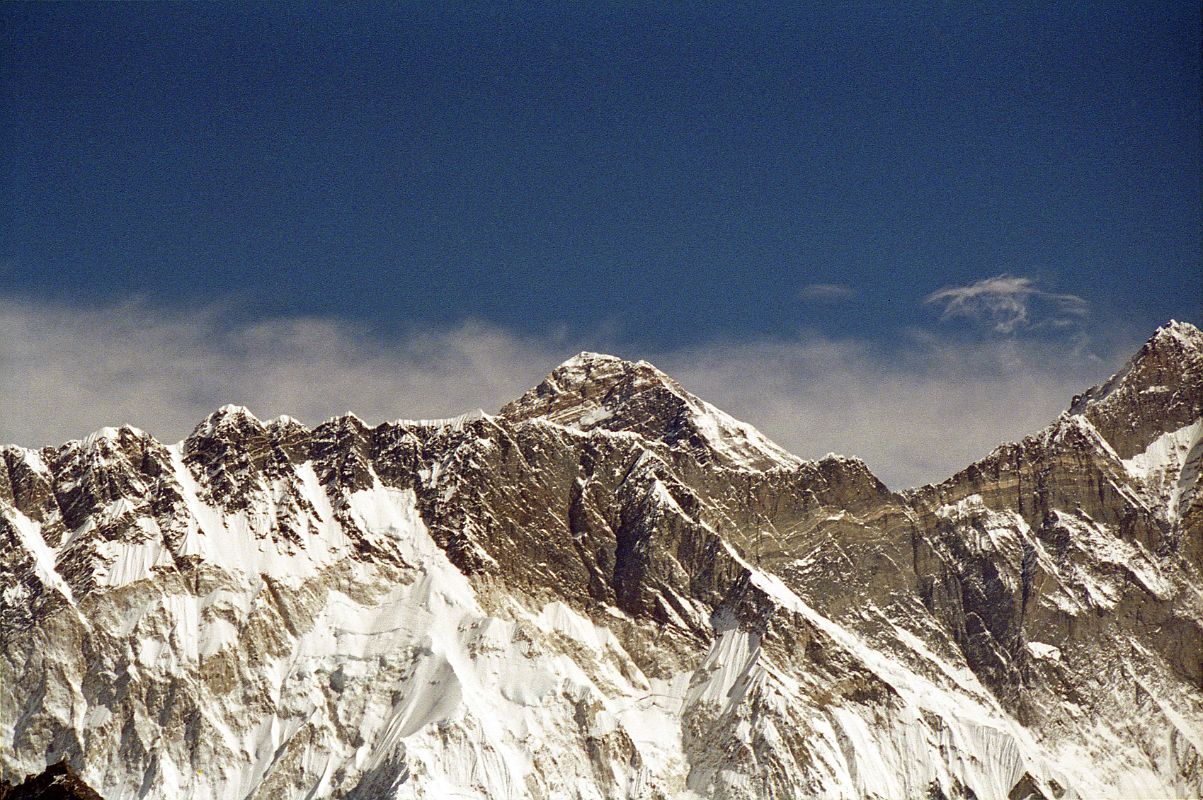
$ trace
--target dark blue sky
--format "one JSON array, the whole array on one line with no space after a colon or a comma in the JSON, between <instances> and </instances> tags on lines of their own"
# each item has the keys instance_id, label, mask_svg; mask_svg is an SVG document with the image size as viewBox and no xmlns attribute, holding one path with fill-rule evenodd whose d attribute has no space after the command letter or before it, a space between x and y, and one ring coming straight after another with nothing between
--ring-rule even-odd
<instances>
[{"instance_id":1,"label":"dark blue sky","mask_svg":"<svg viewBox=\"0 0 1203 800\"><path fill-rule=\"evenodd\" d=\"M1084 297L1094 326L1120 321L1146 334L1162 320L1200 318L1200 24L1198 3L1084 4L839 4L823 10L733 10L707 4L654 12L616 4L547 6L320 7L124 4L2 5L4 212L0 234L0 289L6 296L86 305L137 296L167 308L222 302L241 315L320 315L364 321L386 332L476 318L532 335L551 328L600 330L631 347L673 347L697 341L790 336L802 328L887 342L910 325L955 328L922 299L935 290L1005 273L1034 278L1043 290ZM817 283L850 285L856 297L806 299L803 287Z\"/></svg>"}]
</instances>

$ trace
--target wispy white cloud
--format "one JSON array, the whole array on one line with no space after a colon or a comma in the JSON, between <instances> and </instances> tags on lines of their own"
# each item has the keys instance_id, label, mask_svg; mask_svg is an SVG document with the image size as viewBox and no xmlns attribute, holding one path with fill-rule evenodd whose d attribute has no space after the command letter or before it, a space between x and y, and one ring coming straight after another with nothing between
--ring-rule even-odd
<instances>
[{"instance_id":1,"label":"wispy white cloud","mask_svg":"<svg viewBox=\"0 0 1203 800\"><path fill-rule=\"evenodd\" d=\"M1075 295L1048 292L1038 289L1035 281L1026 277L1004 274L980 280L969 285L943 288L927 296L925 302L943 306L942 319L960 317L981 321L991 325L996 332L1011 333L1018 329L1038 324L1064 327L1086 314L1088 305L1084 299Z\"/></svg>"},{"instance_id":2,"label":"wispy white cloud","mask_svg":"<svg viewBox=\"0 0 1203 800\"><path fill-rule=\"evenodd\" d=\"M749 421L774 440L800 456L817 459L829 451L859 456L893 489L944 479L1007 441L1015 441L1046 426L1066 407L1074 394L1103 379L1118 366L1123 357L1101 357L1060 344L1031 341L960 342L915 333L890 351L864 342L807 336L791 341L733 343L664 355L662 365L688 388L737 417Z\"/></svg>"},{"instance_id":3,"label":"wispy white cloud","mask_svg":"<svg viewBox=\"0 0 1203 800\"><path fill-rule=\"evenodd\" d=\"M810 300L833 301L852 299L858 295L857 291L851 287L843 284L827 283L812 283L804 286L800 291L800 296L804 299Z\"/></svg>"},{"instance_id":4,"label":"wispy white cloud","mask_svg":"<svg viewBox=\"0 0 1203 800\"><path fill-rule=\"evenodd\" d=\"M312 318L273 319L250 325L235 324L219 311L171 312L138 303L89 310L0 300L0 441L43 445L81 436L100 426L130 423L169 441L184 437L199 420L223 403L239 403L265 418L285 413L312 424L350 410L371 421L408 417L447 417L480 407L495 408L525 390L572 350L560 340L533 341L493 327L470 323L437 330L415 331L391 341L342 323Z\"/></svg>"},{"instance_id":5,"label":"wispy white cloud","mask_svg":"<svg viewBox=\"0 0 1203 800\"><path fill-rule=\"evenodd\" d=\"M535 339L483 324L467 324L385 338L341 323L307 318L273 319L250 325L234 324L217 310L182 315L141 304L85 309L0 300L0 441L32 445L56 444L106 425L133 424L168 442L178 440L213 409L226 402L245 404L263 419L286 413L312 424L351 409L371 423L389 419L450 416L480 407L492 411L537 383L555 365L579 349L614 350L605 336ZM629 358L647 358L699 395L756 427L802 457L820 457L830 450L863 457L882 479L897 488L942 478L987 453L996 444L1034 432L1056 416L1074 393L1105 377L1119 362L1048 344L1010 340L968 345L916 334L888 352L863 342L804 335L789 340L737 342L658 352L617 352Z\"/></svg>"}]
</instances>

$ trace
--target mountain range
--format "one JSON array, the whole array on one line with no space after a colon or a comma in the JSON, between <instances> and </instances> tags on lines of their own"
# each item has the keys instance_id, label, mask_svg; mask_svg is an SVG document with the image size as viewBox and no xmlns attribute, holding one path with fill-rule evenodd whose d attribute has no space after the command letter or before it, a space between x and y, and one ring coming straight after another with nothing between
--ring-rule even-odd
<instances>
[{"instance_id":1,"label":"mountain range","mask_svg":"<svg viewBox=\"0 0 1203 800\"><path fill-rule=\"evenodd\" d=\"M1071 400L1062 416L1021 442L1004 444L943 482L894 493L857 458L799 459L688 391L652 365L587 352L571 358L498 413L369 425L350 414L310 428L286 416L263 422L241 406L219 408L180 443L166 445L134 427L108 428L55 448L0 447L0 780L0 793L56 764L48 781L81 780L107 800L197 798L525 798L679 800L706 798L1066 798L1203 797L1203 332L1174 321L1159 329L1115 376Z\"/></svg>"}]
</instances>

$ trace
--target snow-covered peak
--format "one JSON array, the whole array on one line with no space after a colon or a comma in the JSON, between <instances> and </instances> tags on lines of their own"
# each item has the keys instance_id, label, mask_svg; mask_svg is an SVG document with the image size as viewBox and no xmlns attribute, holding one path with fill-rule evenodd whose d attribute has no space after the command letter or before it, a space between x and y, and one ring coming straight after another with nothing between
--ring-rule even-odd
<instances>
[{"instance_id":1,"label":"snow-covered peak","mask_svg":"<svg viewBox=\"0 0 1203 800\"><path fill-rule=\"evenodd\" d=\"M105 426L88 434L81 440L82 446L86 449L92 448L102 442L116 440L118 437L118 429L111 426Z\"/></svg>"},{"instance_id":2,"label":"snow-covered peak","mask_svg":"<svg viewBox=\"0 0 1203 800\"><path fill-rule=\"evenodd\" d=\"M406 427L431 428L443 428L453 430L461 430L472 423L480 421L491 421L493 416L478 408L456 416L443 418L420 418L412 419L406 418L394 420L390 423L395 426Z\"/></svg>"},{"instance_id":3,"label":"snow-covered peak","mask_svg":"<svg viewBox=\"0 0 1203 800\"><path fill-rule=\"evenodd\" d=\"M1157 438L1191 423L1203 416L1203 333L1193 324L1172 320L1155 332L1121 370L1104 382L1073 398L1069 411L1086 417L1122 458L1129 458L1144 450Z\"/></svg>"},{"instance_id":4,"label":"snow-covered peak","mask_svg":"<svg viewBox=\"0 0 1203 800\"><path fill-rule=\"evenodd\" d=\"M361 418L353 412L349 410L343 414L331 417L322 423L319 428L331 427L340 429L347 428L360 430L367 429L371 427Z\"/></svg>"},{"instance_id":5,"label":"snow-covered peak","mask_svg":"<svg viewBox=\"0 0 1203 800\"><path fill-rule=\"evenodd\" d=\"M833 452L829 452L820 459L820 463L825 462L832 462L855 465L858 464L864 464L864 461L858 457L845 455Z\"/></svg>"},{"instance_id":6,"label":"snow-covered peak","mask_svg":"<svg viewBox=\"0 0 1203 800\"><path fill-rule=\"evenodd\" d=\"M632 362L608 355L582 351L556 368L536 387L502 409L502 416L512 420L540 419L582 431L600 429L615 432L627 431L676 447L695 449L704 460L713 460L732 468L754 470L797 467L801 461L764 437L760 432L686 391L676 381L647 361Z\"/></svg>"},{"instance_id":7,"label":"snow-covered peak","mask_svg":"<svg viewBox=\"0 0 1203 800\"><path fill-rule=\"evenodd\" d=\"M628 399L633 395L657 390L679 397L683 392L671 378L647 362L632 362L608 355L582 351L561 364L549 373L540 384L503 408L502 415L514 419L529 419L538 417L584 430L597 427L609 417L617 400Z\"/></svg>"},{"instance_id":8,"label":"snow-covered peak","mask_svg":"<svg viewBox=\"0 0 1203 800\"><path fill-rule=\"evenodd\" d=\"M117 442L124 436L135 438L144 438L148 435L142 430L127 424L119 427L107 426L96 430L88 434L81 439L67 442L66 446L77 444L82 450L90 451L105 447Z\"/></svg>"},{"instance_id":9,"label":"snow-covered peak","mask_svg":"<svg viewBox=\"0 0 1203 800\"><path fill-rule=\"evenodd\" d=\"M1168 323L1158 328L1149 342L1168 343L1175 343L1191 350L1198 352L1203 351L1203 331L1191 323L1171 319Z\"/></svg>"},{"instance_id":10,"label":"snow-covered peak","mask_svg":"<svg viewBox=\"0 0 1203 800\"><path fill-rule=\"evenodd\" d=\"M1073 399L1070 409L1072 413L1082 413L1088 405L1102 403L1122 388L1138 383L1134 388L1140 391L1168 387L1163 383L1143 380L1148 367L1163 361L1171 362L1168 366L1182 370L1203 359L1203 331L1192 324L1171 319L1168 323L1158 328L1134 356L1128 360L1120 370L1105 381Z\"/></svg>"},{"instance_id":11,"label":"snow-covered peak","mask_svg":"<svg viewBox=\"0 0 1203 800\"><path fill-rule=\"evenodd\" d=\"M248 427L262 428L263 426L259 419L246 407L233 404L225 404L211 414L198 426L193 435L212 436L217 433L227 430Z\"/></svg>"},{"instance_id":12,"label":"snow-covered peak","mask_svg":"<svg viewBox=\"0 0 1203 800\"><path fill-rule=\"evenodd\" d=\"M285 414L286 415L280 415L274 418L268 423L268 427L292 427L297 426L304 427L303 423L295 418Z\"/></svg>"},{"instance_id":13,"label":"snow-covered peak","mask_svg":"<svg viewBox=\"0 0 1203 800\"><path fill-rule=\"evenodd\" d=\"M592 393L596 390L612 389L617 381L629 380L645 385L656 383L667 385L673 383L671 378L646 361L631 362L615 356L587 351L583 351L557 366L534 391L538 392L546 386L548 390L559 395L574 393Z\"/></svg>"},{"instance_id":14,"label":"snow-covered peak","mask_svg":"<svg viewBox=\"0 0 1203 800\"><path fill-rule=\"evenodd\" d=\"M590 351L583 351L562 362L553 372L589 371L605 365L612 365L616 366L629 365L633 363L613 355ZM648 364L642 361L638 364Z\"/></svg>"}]
</instances>

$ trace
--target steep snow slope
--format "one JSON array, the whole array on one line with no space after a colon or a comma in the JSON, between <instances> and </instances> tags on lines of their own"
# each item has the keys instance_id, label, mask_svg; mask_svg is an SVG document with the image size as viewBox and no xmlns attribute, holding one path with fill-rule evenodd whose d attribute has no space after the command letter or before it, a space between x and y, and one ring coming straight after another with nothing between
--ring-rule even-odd
<instances>
[{"instance_id":1,"label":"steep snow slope","mask_svg":"<svg viewBox=\"0 0 1203 800\"><path fill-rule=\"evenodd\" d=\"M311 430L286 417L263 424L242 407L220 408L179 445L165 446L134 428L108 429L55 450L0 449L0 778L15 779L65 757L107 798L314 798L1193 797L1203 792L1203 586L1199 476L1203 335L1178 322L1159 331L1120 375L1080 398L1050 429L998 451L942 484L893 495L855 458L802 462L689 393L653 367L593 354L575 356L499 414L368 426L348 415Z\"/></svg>"}]
</instances>

